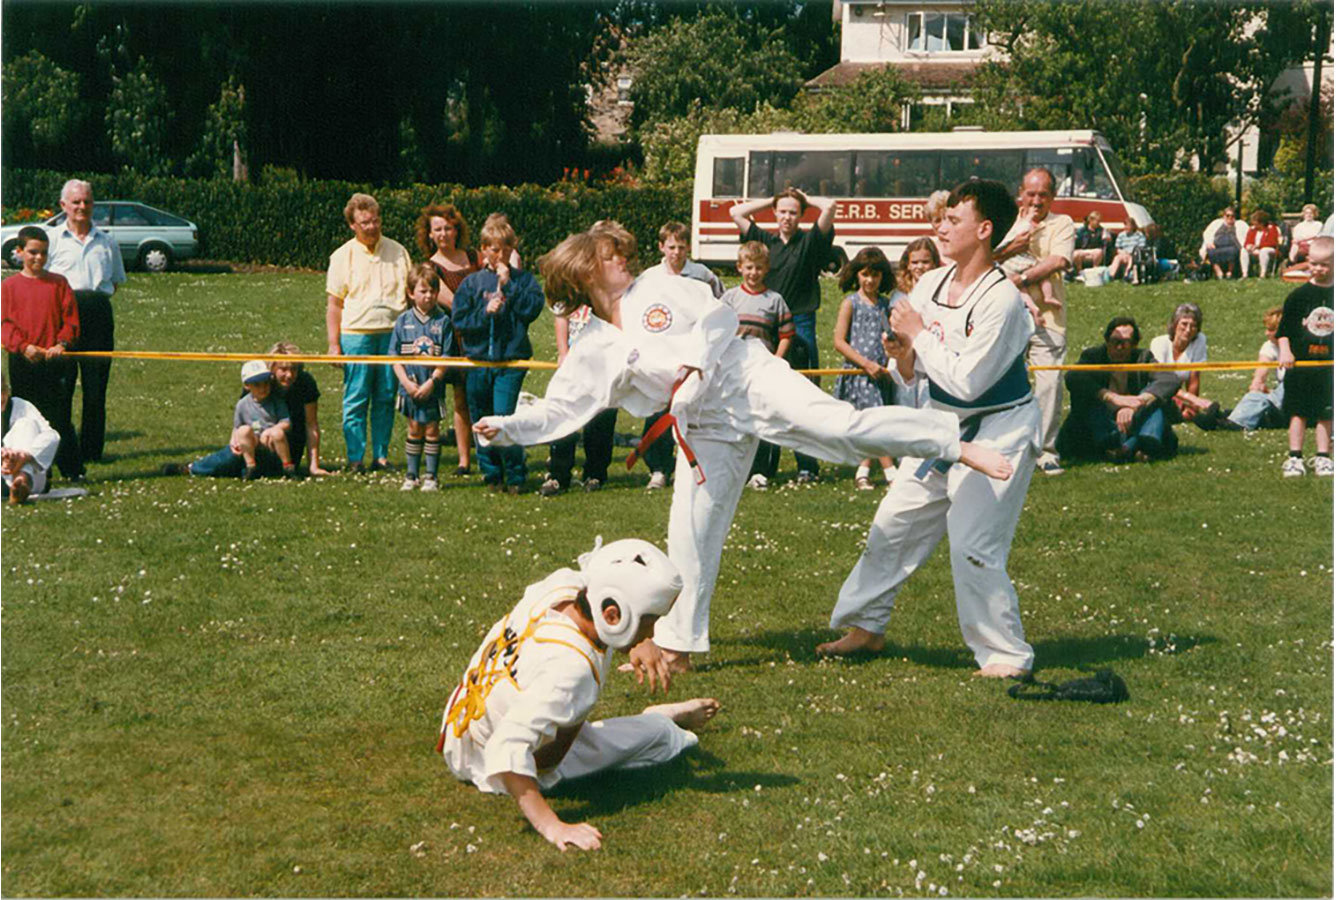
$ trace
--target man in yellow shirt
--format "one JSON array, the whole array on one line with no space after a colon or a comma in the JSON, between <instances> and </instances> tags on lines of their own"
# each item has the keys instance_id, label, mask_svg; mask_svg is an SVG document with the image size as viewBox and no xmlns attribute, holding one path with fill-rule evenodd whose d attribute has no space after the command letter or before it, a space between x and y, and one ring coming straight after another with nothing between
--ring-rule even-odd
<instances>
[{"instance_id":1,"label":"man in yellow shirt","mask_svg":"<svg viewBox=\"0 0 1336 900\"><path fill-rule=\"evenodd\" d=\"M1046 168L1038 167L1027 172L1022 181L1019 202L1020 214L995 254L996 260L1027 252L1035 262L1021 273L1008 275L1026 297L1036 323L1036 330L1030 341L1028 360L1029 365L1061 365L1065 362L1066 340L1066 301L1063 274L1071 266L1075 245L1075 227L1069 216L1051 212L1055 183L1052 173ZM1042 436L1041 453L1035 465L1038 470L1050 475L1061 474L1062 470L1056 450L1056 439L1061 421L1062 383L1060 371L1034 372L1034 394L1040 410ZM1041 286L1046 280L1050 288L1047 300Z\"/></svg>"},{"instance_id":2,"label":"man in yellow shirt","mask_svg":"<svg viewBox=\"0 0 1336 900\"><path fill-rule=\"evenodd\" d=\"M354 237L331 254L326 283L328 352L334 355L389 355L394 320L407 308L407 277L410 266L410 255L402 245L381 235L380 207L371 195L354 193L343 212ZM389 365L345 364L342 424L350 470L361 472L366 448L368 407L370 415L373 471L386 468L394 415L395 378Z\"/></svg>"}]
</instances>

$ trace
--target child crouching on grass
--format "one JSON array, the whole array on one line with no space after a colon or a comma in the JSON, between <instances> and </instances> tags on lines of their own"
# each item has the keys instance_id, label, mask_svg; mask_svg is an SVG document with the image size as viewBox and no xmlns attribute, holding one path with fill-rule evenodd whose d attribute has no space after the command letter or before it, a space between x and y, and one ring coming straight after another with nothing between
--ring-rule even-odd
<instances>
[{"instance_id":1,"label":"child crouching on grass","mask_svg":"<svg viewBox=\"0 0 1336 900\"><path fill-rule=\"evenodd\" d=\"M294 479L297 475L287 439L291 424L287 403L273 391L273 373L263 360L251 360L242 365L241 376L246 392L234 408L233 429L229 446L185 466L169 463L163 467L163 475L186 474L205 477L241 477L245 480L253 480L263 476L280 476Z\"/></svg>"},{"instance_id":2,"label":"child crouching on grass","mask_svg":"<svg viewBox=\"0 0 1336 900\"><path fill-rule=\"evenodd\" d=\"M407 471L401 490L410 491L420 487L424 491L436 491L440 451L440 424L447 369L440 367L416 366L394 363L393 368L399 384L398 407L408 421L408 435L405 442ZM440 279L430 263L421 263L410 269L406 286L411 307L399 316L394 326L391 347L393 355L408 357L415 356L441 357L450 344L453 333L449 316L436 303ZM425 477L418 478L424 454L426 463Z\"/></svg>"},{"instance_id":3,"label":"child crouching on grass","mask_svg":"<svg viewBox=\"0 0 1336 900\"><path fill-rule=\"evenodd\" d=\"M579 571L563 568L527 588L521 601L489 631L448 701L437 745L453 775L487 793L509 793L535 830L564 853L569 844L588 851L600 848L603 835L590 823L569 824L560 820L541 793L560 782L608 770L644 768L668 762L699 741L693 731L711 719L719 709L718 700L703 698L646 707L640 715L587 721L610 674L614 651L626 651L651 635L655 620L669 611L682 588L682 578L665 553L644 540L624 539L601 547L601 539L579 561ZM655 689L655 673L650 670L650 690Z\"/></svg>"}]
</instances>

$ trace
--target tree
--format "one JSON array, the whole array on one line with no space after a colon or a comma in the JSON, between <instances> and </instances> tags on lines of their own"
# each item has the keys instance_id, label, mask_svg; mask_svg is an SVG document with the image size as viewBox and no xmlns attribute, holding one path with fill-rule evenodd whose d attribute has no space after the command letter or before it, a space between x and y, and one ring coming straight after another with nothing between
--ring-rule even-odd
<instances>
[{"instance_id":1,"label":"tree","mask_svg":"<svg viewBox=\"0 0 1336 900\"><path fill-rule=\"evenodd\" d=\"M763 102L782 107L789 104L804 81L797 57L771 34L744 27L737 17L716 10L693 20L678 19L650 30L632 43L626 58L636 74L630 94L635 105L631 121L636 131L689 113L696 102L705 110L730 109L747 114Z\"/></svg>"},{"instance_id":2,"label":"tree","mask_svg":"<svg viewBox=\"0 0 1336 900\"><path fill-rule=\"evenodd\" d=\"M1253 124L1266 114L1272 101L1268 92L1277 75L1311 45L1305 25L1314 15L1314 4L1271 4L1255 0L1196 2L1189 0L1134 0L1049 3L1044 0L979 0L973 13L1008 58L982 65L973 82L985 122L995 128L1096 128L1107 135L1131 170L1169 169L1195 156L1204 169L1226 159L1227 126Z\"/></svg>"},{"instance_id":3,"label":"tree","mask_svg":"<svg viewBox=\"0 0 1336 900\"><path fill-rule=\"evenodd\" d=\"M235 177L234 162L243 170L247 165L247 141L245 88L230 75L221 87L219 100L208 108L199 149L187 159L186 167L189 175Z\"/></svg>"},{"instance_id":4,"label":"tree","mask_svg":"<svg viewBox=\"0 0 1336 900\"><path fill-rule=\"evenodd\" d=\"M113 74L113 88L108 101L105 119L112 153L127 167L142 174L151 175L168 174L172 163L165 155L165 140L172 113L166 89L154 76L147 61L141 56L132 69L124 74Z\"/></svg>"},{"instance_id":5,"label":"tree","mask_svg":"<svg viewBox=\"0 0 1336 900\"><path fill-rule=\"evenodd\" d=\"M80 78L76 73L63 69L35 49L6 63L3 68L3 126L5 155L10 164L31 165L39 163L33 156L43 156L65 145L75 134L85 111L80 96Z\"/></svg>"},{"instance_id":6,"label":"tree","mask_svg":"<svg viewBox=\"0 0 1336 900\"><path fill-rule=\"evenodd\" d=\"M872 133L900 131L904 105L918 97L918 88L903 78L893 66L864 71L851 83L818 93L804 95L794 104L794 123L799 129L813 133Z\"/></svg>"}]
</instances>

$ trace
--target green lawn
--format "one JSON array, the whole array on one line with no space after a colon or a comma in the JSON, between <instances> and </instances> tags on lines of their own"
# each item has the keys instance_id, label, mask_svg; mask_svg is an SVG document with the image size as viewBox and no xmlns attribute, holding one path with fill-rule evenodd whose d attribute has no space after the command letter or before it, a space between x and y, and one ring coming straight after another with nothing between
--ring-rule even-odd
<instances>
[{"instance_id":1,"label":"green lawn","mask_svg":"<svg viewBox=\"0 0 1336 900\"><path fill-rule=\"evenodd\" d=\"M238 389L237 365L117 361L112 371L108 461L91 469L88 498L3 511L3 890L6 895L304 896L493 895L1330 896L1332 889L1332 483L1280 479L1284 434L1206 433L1181 425L1182 456L1164 465L1084 465L1033 483L1010 563L1043 679L1067 680L1084 665L1113 667L1128 682L1132 701L1115 707L1013 702L1000 684L977 682L957 629L947 557L940 551L903 591L884 657L856 663L814 659L840 581L854 563L880 494L854 491L851 470L830 468L820 484L745 495L723 559L713 618L714 653L673 687L675 696L716 695L725 706L696 751L658 771L571 783L553 801L561 816L594 822L606 836L601 853L560 855L529 829L511 802L456 783L432 750L444 700L485 629L533 582L588 547L596 534L663 539L670 499L618 466L607 491L542 500L535 493L547 451L531 450L530 492L516 499L484 493L476 475L432 495L399 493L397 477L249 483L158 477L160 464L199 456L224 443ZM279 337L323 350L323 282L320 274L132 276L115 299L121 349L260 350ZM1278 282L1071 289L1071 359L1119 312L1137 315L1147 344L1183 299L1201 303L1213 359L1252 359L1262 338L1261 314L1287 291ZM327 459L341 460L337 371L317 366ZM607 688L599 715L636 711L647 701L627 675ZM1249 381L1245 372L1207 375L1205 392L1231 406ZM827 363L838 296L828 280L821 326ZM554 358L548 316L534 326L539 358ZM397 422L393 461L402 463L403 424Z\"/></svg>"}]
</instances>

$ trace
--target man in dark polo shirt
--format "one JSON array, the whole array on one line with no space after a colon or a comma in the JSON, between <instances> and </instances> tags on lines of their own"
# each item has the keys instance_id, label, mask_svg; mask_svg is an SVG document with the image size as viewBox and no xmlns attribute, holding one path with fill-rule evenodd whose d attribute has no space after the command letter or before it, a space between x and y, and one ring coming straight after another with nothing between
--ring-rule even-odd
<instances>
[{"instance_id":1,"label":"man in dark polo shirt","mask_svg":"<svg viewBox=\"0 0 1336 900\"><path fill-rule=\"evenodd\" d=\"M760 241L766 245L770 253L770 268L766 279L767 287L782 296L792 312L796 341L803 344L807 352L807 366L819 367L816 337L816 312L820 304L819 274L829 259L834 236L835 200L830 198L810 198L797 188L789 188L771 198L741 202L731 207L730 214L741 235L741 242ZM810 457L795 453L798 464L798 482L816 481L818 475L818 462ZM762 230L752 218L752 214L767 206L773 207L778 229L777 234ZM819 209L819 216L813 228L803 231L798 224L810 205Z\"/></svg>"}]
</instances>

